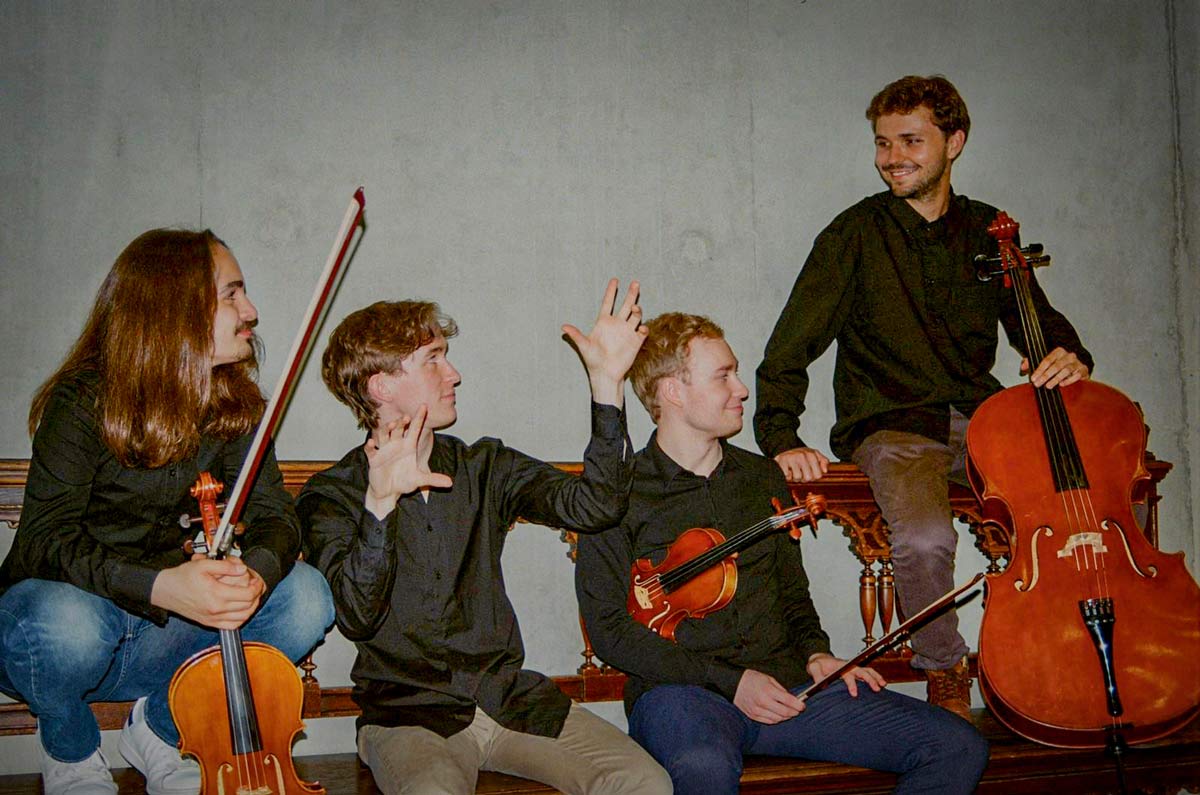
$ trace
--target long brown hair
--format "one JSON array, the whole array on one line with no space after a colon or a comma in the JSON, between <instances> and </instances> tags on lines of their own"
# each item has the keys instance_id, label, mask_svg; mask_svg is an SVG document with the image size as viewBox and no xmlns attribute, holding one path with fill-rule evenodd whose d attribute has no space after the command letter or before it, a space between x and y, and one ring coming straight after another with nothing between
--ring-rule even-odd
<instances>
[{"instance_id":1,"label":"long brown hair","mask_svg":"<svg viewBox=\"0 0 1200 795\"><path fill-rule=\"evenodd\" d=\"M257 358L213 368L213 322L217 303L213 249L225 244L210 231L155 229L136 237L118 257L99 290L84 328L60 367L36 392L29 412L29 429L32 436L57 385L91 372L99 377L96 402L101 438L123 466L153 468L185 459L196 452L202 434L228 440L248 432L261 416L266 403L255 382Z\"/></svg>"}]
</instances>

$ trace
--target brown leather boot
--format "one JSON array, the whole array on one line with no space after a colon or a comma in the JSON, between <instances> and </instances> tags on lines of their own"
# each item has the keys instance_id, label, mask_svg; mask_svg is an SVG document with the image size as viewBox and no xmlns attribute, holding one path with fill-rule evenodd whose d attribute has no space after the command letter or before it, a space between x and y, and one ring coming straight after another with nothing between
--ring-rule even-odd
<instances>
[{"instance_id":1,"label":"brown leather boot","mask_svg":"<svg viewBox=\"0 0 1200 795\"><path fill-rule=\"evenodd\" d=\"M927 686L927 703L941 707L969 721L971 720L970 708L972 679L969 672L966 656L949 669L935 670L926 670Z\"/></svg>"}]
</instances>

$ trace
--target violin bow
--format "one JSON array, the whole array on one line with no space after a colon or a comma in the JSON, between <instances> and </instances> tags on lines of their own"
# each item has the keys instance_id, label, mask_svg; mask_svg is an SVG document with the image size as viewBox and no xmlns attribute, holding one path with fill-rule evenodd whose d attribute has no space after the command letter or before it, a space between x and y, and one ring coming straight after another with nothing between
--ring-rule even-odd
<instances>
[{"instance_id":1,"label":"violin bow","mask_svg":"<svg viewBox=\"0 0 1200 795\"><path fill-rule=\"evenodd\" d=\"M287 360L258 427L209 548L209 557L223 557L232 545L233 529L243 510L249 494L247 486L257 473L264 457L267 446L280 422L321 321L328 300L334 291L355 231L360 226L365 206L364 189L360 186L355 192L346 211L336 239L293 344Z\"/></svg>"},{"instance_id":2,"label":"violin bow","mask_svg":"<svg viewBox=\"0 0 1200 795\"><path fill-rule=\"evenodd\" d=\"M803 701L834 683L851 670L878 655L894 644L913 627L946 608L960 596L974 587L986 576L980 571L970 581L945 594L903 622L894 630L861 651L834 671L800 692L797 697Z\"/></svg>"}]
</instances>

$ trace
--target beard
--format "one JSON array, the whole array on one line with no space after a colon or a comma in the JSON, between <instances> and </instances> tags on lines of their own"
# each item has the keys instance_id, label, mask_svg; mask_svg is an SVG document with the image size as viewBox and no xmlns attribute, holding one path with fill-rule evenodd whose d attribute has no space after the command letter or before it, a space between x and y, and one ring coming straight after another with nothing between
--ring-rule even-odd
<instances>
[{"instance_id":1,"label":"beard","mask_svg":"<svg viewBox=\"0 0 1200 795\"><path fill-rule=\"evenodd\" d=\"M941 159L938 163L927 166L917 172L918 180L912 184L904 187L897 186L884 177L885 181L896 198L920 200L928 198L935 194L949 164L948 159Z\"/></svg>"}]
</instances>

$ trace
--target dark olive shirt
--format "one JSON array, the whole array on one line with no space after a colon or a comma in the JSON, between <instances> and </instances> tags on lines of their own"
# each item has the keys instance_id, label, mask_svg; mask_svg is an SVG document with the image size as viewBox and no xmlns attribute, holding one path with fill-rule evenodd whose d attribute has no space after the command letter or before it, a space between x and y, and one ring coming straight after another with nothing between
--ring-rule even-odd
<instances>
[{"instance_id":1,"label":"dark olive shirt","mask_svg":"<svg viewBox=\"0 0 1200 795\"><path fill-rule=\"evenodd\" d=\"M834 387L837 418L830 438L832 453L845 460L868 435L882 429L917 433L944 443L948 437L951 405L969 417L982 401L1002 388L991 372L995 362L1000 324L1016 349L1026 352L1015 298L1000 278L980 282L973 260L977 254L995 255L998 246L985 230L998 211L991 206L953 194L947 214L929 223L904 200L885 192L867 198L842 213L819 235L770 338L757 373L755 435L761 449L770 457L803 444L798 432L809 382L807 368L836 340ZM1030 285L1048 350L1061 347L1076 354L1091 369L1092 360L1069 321L1051 307L1035 279Z\"/></svg>"},{"instance_id":2,"label":"dark olive shirt","mask_svg":"<svg viewBox=\"0 0 1200 795\"><path fill-rule=\"evenodd\" d=\"M642 694L658 684L687 684L705 687L732 701L743 672L749 668L771 675L789 689L809 679L805 664L813 653L829 651L829 641L811 601L799 543L782 530L768 536L738 554L736 592L728 605L703 618L685 618L676 628L674 644L632 619L627 608L633 562L645 558L658 565L677 538L691 527L716 528L726 539L773 515L772 497L789 506L793 502L779 467L769 459L722 442L723 458L709 478L685 470L659 448L655 434L636 458L629 508L618 529L579 538L575 588L589 635L599 658L630 675L624 693L627 713Z\"/></svg>"},{"instance_id":3,"label":"dark olive shirt","mask_svg":"<svg viewBox=\"0 0 1200 795\"><path fill-rule=\"evenodd\" d=\"M451 476L453 487L405 495L382 521L364 507L369 465L361 446L350 451L337 465L312 477L297 501L309 559L331 583L339 629L356 644L353 698L363 712L357 725L422 726L447 737L470 725L477 706L505 728L545 736L558 736L571 702L546 676L523 668L524 650L516 615L505 590L500 557L507 534L518 517L529 522L593 532L616 524L627 503L632 460L623 412L612 406L592 405L592 439L584 455L584 472L580 478L486 438L469 446L455 437L435 434L430 470Z\"/></svg>"},{"instance_id":4,"label":"dark olive shirt","mask_svg":"<svg viewBox=\"0 0 1200 795\"><path fill-rule=\"evenodd\" d=\"M203 436L195 457L153 469L122 467L100 437L96 404L98 376L86 375L59 385L51 395L34 438L19 527L12 547L0 570L0 593L23 579L34 578L64 582L109 599L126 611L164 624L168 612L149 603L157 572L186 562L183 543L197 535L199 522L188 529L181 527L180 516L197 516L199 506L189 492L203 470L225 485L225 495L232 490L253 437L252 433L228 442ZM239 540L243 561L263 578L269 592L290 570L300 550L299 527L290 495L286 491L272 452L264 460L242 515L248 530Z\"/></svg>"}]
</instances>

